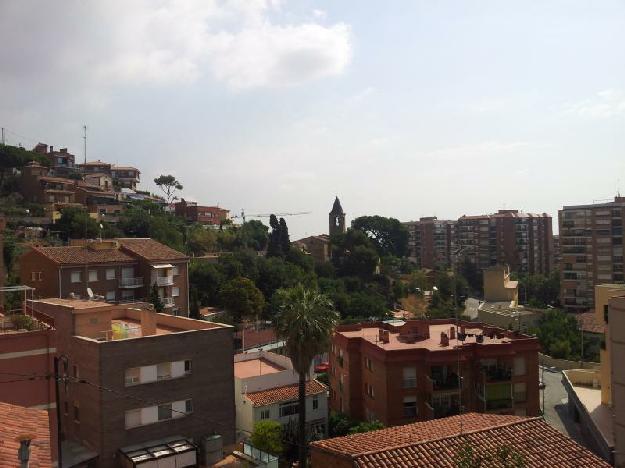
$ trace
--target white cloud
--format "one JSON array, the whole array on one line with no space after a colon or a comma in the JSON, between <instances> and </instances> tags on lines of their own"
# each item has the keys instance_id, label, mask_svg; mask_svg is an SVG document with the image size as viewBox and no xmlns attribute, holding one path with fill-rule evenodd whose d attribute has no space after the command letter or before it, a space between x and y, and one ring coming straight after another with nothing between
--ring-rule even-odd
<instances>
[{"instance_id":1,"label":"white cloud","mask_svg":"<svg viewBox=\"0 0 625 468\"><path fill-rule=\"evenodd\" d=\"M351 33L348 25L340 23L325 26L309 20L284 23L279 22L282 4L273 0L164 0L157 2L149 0L110 0L95 2L68 0L60 9L56 3L42 0L14 0L0 4L0 41L7 46L0 49L0 85L40 87L43 94L59 87L72 88L73 93L101 91L116 85L162 85L193 82L205 76L211 76L232 88L273 87L296 84L342 73L351 60Z\"/></svg>"},{"instance_id":2,"label":"white cloud","mask_svg":"<svg viewBox=\"0 0 625 468\"><path fill-rule=\"evenodd\" d=\"M521 141L505 142L491 140L472 144L465 144L440 148L426 153L427 157L440 161L454 161L458 162L468 159L483 159L503 157L508 157L512 154L518 154L523 151L528 151L529 147L534 147L530 143Z\"/></svg>"},{"instance_id":3,"label":"white cloud","mask_svg":"<svg viewBox=\"0 0 625 468\"><path fill-rule=\"evenodd\" d=\"M592 98L583 100L566 106L565 112L587 118L596 119L601 119L610 118L625 114L625 91L616 89L607 89L596 93Z\"/></svg>"},{"instance_id":4,"label":"white cloud","mask_svg":"<svg viewBox=\"0 0 625 468\"><path fill-rule=\"evenodd\" d=\"M322 19L326 17L326 12L323 10L318 9L314 9L313 12L313 16L316 18Z\"/></svg>"}]
</instances>

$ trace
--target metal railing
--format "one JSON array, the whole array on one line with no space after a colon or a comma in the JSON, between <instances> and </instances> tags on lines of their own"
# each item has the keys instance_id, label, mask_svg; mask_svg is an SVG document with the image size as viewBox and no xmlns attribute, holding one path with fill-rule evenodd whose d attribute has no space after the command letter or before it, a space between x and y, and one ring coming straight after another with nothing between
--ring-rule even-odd
<instances>
[{"instance_id":1,"label":"metal railing","mask_svg":"<svg viewBox=\"0 0 625 468\"><path fill-rule=\"evenodd\" d=\"M119 281L119 287L122 288L128 288L139 287L143 286L143 277L131 277L129 278L121 278Z\"/></svg>"},{"instance_id":2,"label":"metal railing","mask_svg":"<svg viewBox=\"0 0 625 468\"><path fill-rule=\"evenodd\" d=\"M166 286L173 285L173 275L169 276L161 277L156 277L155 280L157 286Z\"/></svg>"}]
</instances>

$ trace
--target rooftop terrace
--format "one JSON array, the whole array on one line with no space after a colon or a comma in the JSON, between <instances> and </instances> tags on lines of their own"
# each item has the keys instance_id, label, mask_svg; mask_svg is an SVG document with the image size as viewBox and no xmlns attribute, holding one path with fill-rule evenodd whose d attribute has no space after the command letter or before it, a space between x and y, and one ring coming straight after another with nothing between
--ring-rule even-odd
<instances>
[{"instance_id":1,"label":"rooftop terrace","mask_svg":"<svg viewBox=\"0 0 625 468\"><path fill-rule=\"evenodd\" d=\"M234 362L234 376L242 379L256 376L279 373L287 369L264 358L258 358L242 361Z\"/></svg>"},{"instance_id":2,"label":"rooftop terrace","mask_svg":"<svg viewBox=\"0 0 625 468\"><path fill-rule=\"evenodd\" d=\"M496 345L505 344L524 339L536 339L527 335L517 334L477 323L460 321L457 328L453 320L443 321L409 320L399 327L389 324L373 323L339 327L336 333L348 338L360 338L387 351L396 350L419 349L425 349L429 351L440 351L452 349L458 346L473 344L486 345Z\"/></svg>"}]
</instances>

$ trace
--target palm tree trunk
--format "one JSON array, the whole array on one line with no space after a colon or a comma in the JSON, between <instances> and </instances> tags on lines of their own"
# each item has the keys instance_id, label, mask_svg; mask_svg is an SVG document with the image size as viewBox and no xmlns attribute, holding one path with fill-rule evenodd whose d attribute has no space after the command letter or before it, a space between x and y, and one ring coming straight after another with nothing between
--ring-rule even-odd
<instances>
[{"instance_id":1,"label":"palm tree trunk","mask_svg":"<svg viewBox=\"0 0 625 468\"><path fill-rule=\"evenodd\" d=\"M299 466L302 468L306 468L307 464L307 446L305 426L306 424L306 373L300 372L299 375L299 404L298 427L299 459Z\"/></svg>"}]
</instances>

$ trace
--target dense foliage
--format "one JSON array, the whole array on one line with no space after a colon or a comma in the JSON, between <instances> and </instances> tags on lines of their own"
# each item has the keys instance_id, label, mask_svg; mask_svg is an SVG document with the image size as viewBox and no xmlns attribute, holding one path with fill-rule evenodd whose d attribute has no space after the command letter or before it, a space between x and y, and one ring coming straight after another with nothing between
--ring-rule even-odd
<instances>
[{"instance_id":1,"label":"dense foliage","mask_svg":"<svg viewBox=\"0 0 625 468\"><path fill-rule=\"evenodd\" d=\"M253 446L258 449L277 456L283 452L282 435L282 426L279 422L271 420L263 420L255 423L253 432L250 439Z\"/></svg>"},{"instance_id":2,"label":"dense foliage","mask_svg":"<svg viewBox=\"0 0 625 468\"><path fill-rule=\"evenodd\" d=\"M367 432L384 428L384 425L378 421L357 421L342 413L335 412L331 412L329 418L328 423L329 437L338 437L351 434Z\"/></svg>"},{"instance_id":3,"label":"dense foliage","mask_svg":"<svg viewBox=\"0 0 625 468\"><path fill-rule=\"evenodd\" d=\"M580 360L582 348L582 338L583 340L584 355L583 357L585 361L590 361L597 362L599 358L600 339L582 335L574 314L569 314L558 309L545 312L539 321L537 328L533 331L538 337L543 349L544 353L556 358L572 360Z\"/></svg>"},{"instance_id":4,"label":"dense foliage","mask_svg":"<svg viewBox=\"0 0 625 468\"><path fill-rule=\"evenodd\" d=\"M560 272L556 270L547 275L520 275L518 279L519 281L519 300L523 303L533 307L544 308L548 306L555 306L559 304L560 284Z\"/></svg>"}]
</instances>

